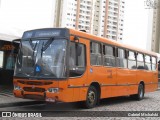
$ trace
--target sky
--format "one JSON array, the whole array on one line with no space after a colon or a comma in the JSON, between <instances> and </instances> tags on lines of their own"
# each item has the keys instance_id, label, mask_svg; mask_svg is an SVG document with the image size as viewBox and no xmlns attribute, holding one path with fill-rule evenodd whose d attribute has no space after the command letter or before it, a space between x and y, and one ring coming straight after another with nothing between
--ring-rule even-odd
<instances>
[{"instance_id":1,"label":"sky","mask_svg":"<svg viewBox=\"0 0 160 120\"><path fill-rule=\"evenodd\" d=\"M52 27L53 25L52 21L54 16L53 17L52 11L53 13L53 1L51 0L1 0L0 17L0 33L4 33L18 36L22 36L23 31L32 29L41 28ZM125 7L124 22L124 26L123 43L132 45L141 48L146 49L147 37L147 32L148 26L147 28L148 22L148 11L149 10L145 9L144 2L146 0L125 0Z\"/></svg>"},{"instance_id":2,"label":"sky","mask_svg":"<svg viewBox=\"0 0 160 120\"><path fill-rule=\"evenodd\" d=\"M21 36L23 31L32 29L41 28L51 27L52 25L52 8L53 10L52 3L54 1L50 0L1 0L0 17L0 33L4 33L13 34L19 36Z\"/></svg>"},{"instance_id":3,"label":"sky","mask_svg":"<svg viewBox=\"0 0 160 120\"><path fill-rule=\"evenodd\" d=\"M125 0L125 5L124 26L123 43L131 45L139 48L146 49L147 39L148 29L148 25L151 23L148 23L148 17L149 13L148 9L144 9L146 8L144 2L146 0Z\"/></svg>"}]
</instances>

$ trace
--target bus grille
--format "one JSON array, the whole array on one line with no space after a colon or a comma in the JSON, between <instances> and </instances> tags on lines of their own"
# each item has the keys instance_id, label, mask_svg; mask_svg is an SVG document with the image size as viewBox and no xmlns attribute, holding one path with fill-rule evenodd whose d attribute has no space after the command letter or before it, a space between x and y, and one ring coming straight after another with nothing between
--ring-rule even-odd
<instances>
[{"instance_id":1,"label":"bus grille","mask_svg":"<svg viewBox=\"0 0 160 120\"><path fill-rule=\"evenodd\" d=\"M44 88L40 88L34 87L36 88L28 87L24 87L23 90L29 92L45 92L45 89Z\"/></svg>"},{"instance_id":2,"label":"bus grille","mask_svg":"<svg viewBox=\"0 0 160 120\"><path fill-rule=\"evenodd\" d=\"M18 82L22 84L33 85L49 85L53 83L51 82L41 82L29 81L23 81L19 80Z\"/></svg>"}]
</instances>

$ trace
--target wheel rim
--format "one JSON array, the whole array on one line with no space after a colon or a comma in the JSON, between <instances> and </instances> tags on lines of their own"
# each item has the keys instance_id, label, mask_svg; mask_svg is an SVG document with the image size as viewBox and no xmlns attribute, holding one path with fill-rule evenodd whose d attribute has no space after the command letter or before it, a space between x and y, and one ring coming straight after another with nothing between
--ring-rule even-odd
<instances>
[{"instance_id":1,"label":"wheel rim","mask_svg":"<svg viewBox=\"0 0 160 120\"><path fill-rule=\"evenodd\" d=\"M95 101L95 92L91 91L89 91L88 96L88 100L89 104L93 105Z\"/></svg>"},{"instance_id":2,"label":"wheel rim","mask_svg":"<svg viewBox=\"0 0 160 120\"><path fill-rule=\"evenodd\" d=\"M140 90L140 98L143 98L143 87L141 85Z\"/></svg>"}]
</instances>

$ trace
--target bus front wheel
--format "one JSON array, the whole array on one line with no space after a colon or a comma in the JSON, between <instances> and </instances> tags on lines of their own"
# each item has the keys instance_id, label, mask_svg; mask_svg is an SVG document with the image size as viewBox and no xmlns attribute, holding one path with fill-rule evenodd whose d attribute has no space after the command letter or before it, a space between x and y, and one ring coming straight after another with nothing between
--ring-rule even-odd
<instances>
[{"instance_id":1,"label":"bus front wheel","mask_svg":"<svg viewBox=\"0 0 160 120\"><path fill-rule=\"evenodd\" d=\"M94 86L90 86L87 93L86 100L84 103L84 107L88 109L91 108L95 107L97 103L98 94L97 90Z\"/></svg>"}]
</instances>

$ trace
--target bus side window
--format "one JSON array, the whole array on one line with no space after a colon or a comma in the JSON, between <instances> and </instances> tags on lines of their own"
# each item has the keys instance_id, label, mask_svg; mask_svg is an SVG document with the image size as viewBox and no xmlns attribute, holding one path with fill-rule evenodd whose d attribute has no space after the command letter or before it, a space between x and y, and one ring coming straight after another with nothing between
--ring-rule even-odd
<instances>
[{"instance_id":1,"label":"bus side window","mask_svg":"<svg viewBox=\"0 0 160 120\"><path fill-rule=\"evenodd\" d=\"M101 53L102 49L101 44L99 43L94 42L90 42L90 61L91 65L102 65L102 51Z\"/></svg>"},{"instance_id":2,"label":"bus side window","mask_svg":"<svg viewBox=\"0 0 160 120\"><path fill-rule=\"evenodd\" d=\"M135 54L136 56L135 52L131 51L128 51L128 68L131 69L136 69L137 68L136 65L136 58Z\"/></svg>"},{"instance_id":3,"label":"bus side window","mask_svg":"<svg viewBox=\"0 0 160 120\"><path fill-rule=\"evenodd\" d=\"M156 69L156 57L152 57L152 71L155 71Z\"/></svg>"},{"instance_id":4,"label":"bus side window","mask_svg":"<svg viewBox=\"0 0 160 120\"><path fill-rule=\"evenodd\" d=\"M127 60L126 51L123 49L117 48L117 60L116 58L117 63L117 67L120 67L127 68Z\"/></svg>"},{"instance_id":5,"label":"bus side window","mask_svg":"<svg viewBox=\"0 0 160 120\"><path fill-rule=\"evenodd\" d=\"M106 45L103 45L103 53L104 57L103 55L104 66L111 66L115 67L115 62L116 64L115 59L115 47L110 46Z\"/></svg>"},{"instance_id":6,"label":"bus side window","mask_svg":"<svg viewBox=\"0 0 160 120\"><path fill-rule=\"evenodd\" d=\"M143 67L147 70L151 70L151 57L149 55L145 55L145 67Z\"/></svg>"},{"instance_id":7,"label":"bus side window","mask_svg":"<svg viewBox=\"0 0 160 120\"><path fill-rule=\"evenodd\" d=\"M85 45L84 45L80 43L77 44L73 42L71 42L70 45L70 49L69 64L69 69L70 73L69 76L72 77L81 76L85 71L86 63L85 59L86 61L86 52ZM78 53L77 50L78 46L81 47L81 50L80 54L76 54Z\"/></svg>"},{"instance_id":8,"label":"bus side window","mask_svg":"<svg viewBox=\"0 0 160 120\"><path fill-rule=\"evenodd\" d=\"M6 65L6 69L8 69L13 70L14 68L15 60L14 56L10 54L7 59Z\"/></svg>"},{"instance_id":9,"label":"bus side window","mask_svg":"<svg viewBox=\"0 0 160 120\"><path fill-rule=\"evenodd\" d=\"M138 53L137 58L137 69L144 69L144 55L140 53Z\"/></svg>"},{"instance_id":10,"label":"bus side window","mask_svg":"<svg viewBox=\"0 0 160 120\"><path fill-rule=\"evenodd\" d=\"M3 68L3 65L4 53L3 51L0 51L0 68Z\"/></svg>"}]
</instances>

